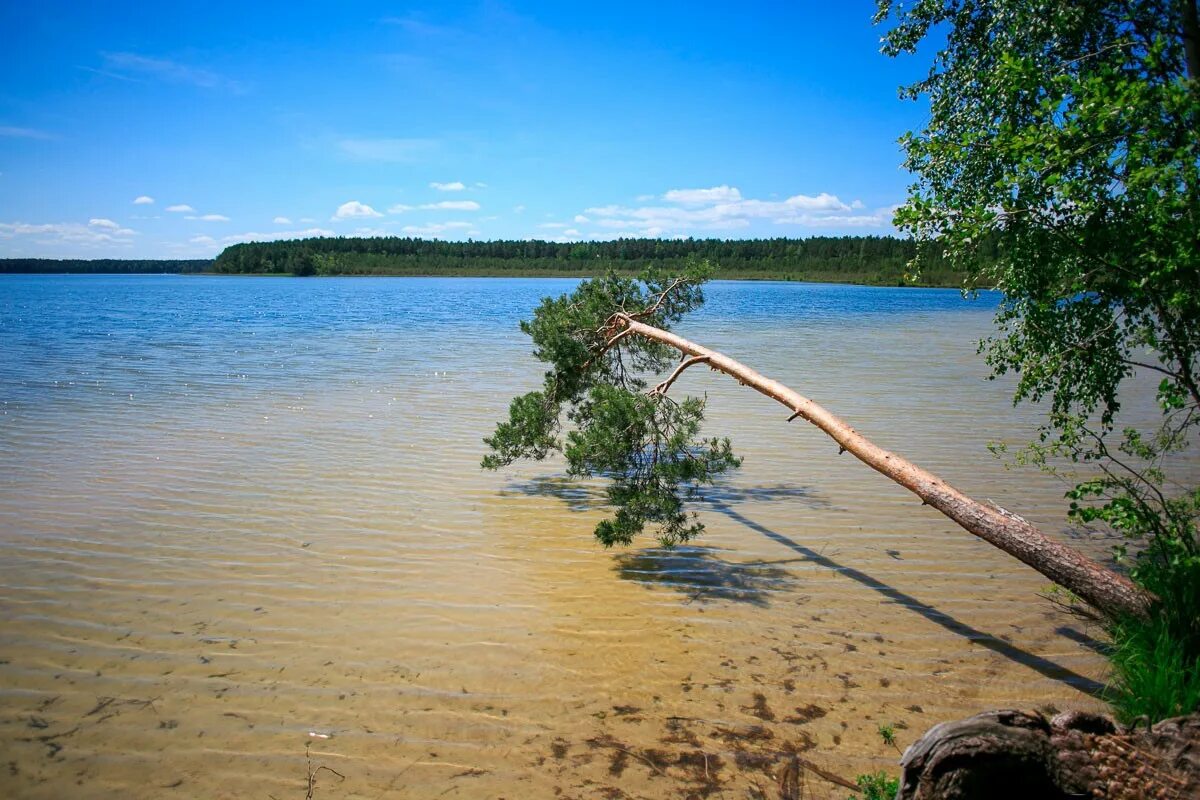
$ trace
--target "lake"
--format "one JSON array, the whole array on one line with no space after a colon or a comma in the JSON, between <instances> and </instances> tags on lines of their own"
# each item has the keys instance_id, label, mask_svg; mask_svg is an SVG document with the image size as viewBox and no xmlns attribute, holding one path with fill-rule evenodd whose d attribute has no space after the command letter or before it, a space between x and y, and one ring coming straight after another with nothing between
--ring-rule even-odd
<instances>
[{"instance_id":1,"label":"lake","mask_svg":"<svg viewBox=\"0 0 1200 800\"><path fill-rule=\"evenodd\" d=\"M837 773L895 768L899 754L877 732L893 725L900 750L933 724L991 707L1098 707L1093 694L1106 675L1089 630L1038 597L1047 580L963 531L766 399L709 370L689 370L671 392L708 395L710 432L731 435L745 466L697 506L708 532L692 546L663 552L648 538L627 549L603 550L590 535L604 508L596 486L565 482L560 461L481 472L482 443L515 395L538 386L542 370L516 326L544 295L569 291L571 279L277 279L162 276L4 276L0 276L0 635L0 795L7 797L303 797L312 774L314 798L623 796L671 797L718 786L741 798L784 753L797 752ZM1037 409L1011 407L1011 383L990 381L974 342L989 333L996 294L966 302L957 291L718 281L705 308L678 327L680 334L734 356L820 402L872 438L981 498L988 498L1065 537L1063 483L1025 468L1008 470L985 449L989 440L1026 441L1038 420ZM1077 539L1099 558L1107 541Z\"/></svg>"}]
</instances>

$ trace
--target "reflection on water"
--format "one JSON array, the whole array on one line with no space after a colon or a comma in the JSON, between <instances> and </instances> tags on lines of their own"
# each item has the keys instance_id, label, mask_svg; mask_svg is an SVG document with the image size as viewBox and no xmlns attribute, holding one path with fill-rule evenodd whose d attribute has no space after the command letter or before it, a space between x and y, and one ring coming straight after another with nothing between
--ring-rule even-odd
<instances>
[{"instance_id":1,"label":"reflection on water","mask_svg":"<svg viewBox=\"0 0 1200 800\"><path fill-rule=\"evenodd\" d=\"M0 795L18 797L300 797L317 767L315 797L544 797L621 790L635 796L671 796L715 786L741 797L783 753L798 751L840 773L891 767L898 756L877 738L877 725L895 724L902 745L933 723L991 706L1089 706L1104 669L1089 633L1036 597L1045 580L968 535L765 400L712 373L689 373L674 389L708 395L711 431L731 434L745 467L696 506L709 531L689 548L602 550L590 536L603 511L602 487L564 483L561 463L519 466L500 474L480 472L481 443L514 395L536 387L541 374L515 324L545 294L568 290L572 281L0 276L0 744ZM972 341L988 332L991 297L969 305L954 292L725 282L711 287L709 305L681 331L809 394L883 445L1049 528L1060 530L1062 486L1036 473L1004 470L983 448L988 439L1026 439L1036 416L1010 407L1004 386L986 382Z\"/></svg>"}]
</instances>

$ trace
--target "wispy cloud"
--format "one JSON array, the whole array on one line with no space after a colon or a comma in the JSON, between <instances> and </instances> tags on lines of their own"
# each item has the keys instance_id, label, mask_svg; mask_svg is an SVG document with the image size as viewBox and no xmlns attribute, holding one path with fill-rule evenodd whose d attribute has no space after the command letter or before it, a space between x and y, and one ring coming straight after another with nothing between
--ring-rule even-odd
<instances>
[{"instance_id":1,"label":"wispy cloud","mask_svg":"<svg viewBox=\"0 0 1200 800\"><path fill-rule=\"evenodd\" d=\"M381 23L397 26L416 37L429 38L434 37L456 39L465 35L462 30L449 26L430 23L413 16L398 17L390 16L382 19Z\"/></svg>"},{"instance_id":2,"label":"wispy cloud","mask_svg":"<svg viewBox=\"0 0 1200 800\"><path fill-rule=\"evenodd\" d=\"M248 242L256 242L323 237L333 237L337 235L334 231L322 228L313 227L308 229L264 232L247 232L218 237L206 235L199 235L191 237L188 241L193 245L203 248L212 249L222 248L234 244Z\"/></svg>"},{"instance_id":3,"label":"wispy cloud","mask_svg":"<svg viewBox=\"0 0 1200 800\"><path fill-rule=\"evenodd\" d=\"M186 204L177 204L166 207L166 211L177 213L194 213L195 209L191 206Z\"/></svg>"},{"instance_id":4,"label":"wispy cloud","mask_svg":"<svg viewBox=\"0 0 1200 800\"><path fill-rule=\"evenodd\" d=\"M65 244L81 246L123 246L131 244L131 237L137 233L108 219L93 218L86 224L71 222L33 224L21 222L0 223L0 240L11 240L20 237L28 237L40 244Z\"/></svg>"},{"instance_id":5,"label":"wispy cloud","mask_svg":"<svg viewBox=\"0 0 1200 800\"><path fill-rule=\"evenodd\" d=\"M241 242L312 238L319 237L333 237L337 235L333 230L315 227L300 230L261 232L246 232L223 237L219 241L223 244L227 245Z\"/></svg>"},{"instance_id":6,"label":"wispy cloud","mask_svg":"<svg viewBox=\"0 0 1200 800\"><path fill-rule=\"evenodd\" d=\"M395 204L386 210L391 214L398 214L416 210L445 210L468 211L477 211L482 208L478 202L470 200L451 201L447 200L415 206L404 204Z\"/></svg>"},{"instance_id":7,"label":"wispy cloud","mask_svg":"<svg viewBox=\"0 0 1200 800\"><path fill-rule=\"evenodd\" d=\"M292 224L292 220L286 217L282 216L277 216L272 220L276 224Z\"/></svg>"},{"instance_id":8,"label":"wispy cloud","mask_svg":"<svg viewBox=\"0 0 1200 800\"><path fill-rule=\"evenodd\" d=\"M4 125L0 125L0 136L14 138L20 138L42 140L50 140L58 138L57 136L48 132L32 128Z\"/></svg>"},{"instance_id":9,"label":"wispy cloud","mask_svg":"<svg viewBox=\"0 0 1200 800\"><path fill-rule=\"evenodd\" d=\"M465 190L466 186L460 181L455 181L446 183L436 182L430 182L429 187L439 191L450 192L456 192Z\"/></svg>"},{"instance_id":10,"label":"wispy cloud","mask_svg":"<svg viewBox=\"0 0 1200 800\"><path fill-rule=\"evenodd\" d=\"M459 233L465 235L479 235L479 231L474 229L474 223L462 221L452 221L440 223L432 223L424 225L410 225L402 228L401 232L412 236L437 238L447 234Z\"/></svg>"},{"instance_id":11,"label":"wispy cloud","mask_svg":"<svg viewBox=\"0 0 1200 800\"><path fill-rule=\"evenodd\" d=\"M426 159L439 149L440 144L437 140L414 138L357 138L340 140L337 144L338 149L345 155L355 160L400 163L415 163Z\"/></svg>"},{"instance_id":12,"label":"wispy cloud","mask_svg":"<svg viewBox=\"0 0 1200 800\"><path fill-rule=\"evenodd\" d=\"M185 219L211 222L229 222L230 218L224 215L212 213L208 214L200 215L189 215L185 217Z\"/></svg>"},{"instance_id":13,"label":"wispy cloud","mask_svg":"<svg viewBox=\"0 0 1200 800\"><path fill-rule=\"evenodd\" d=\"M480 203L470 200L464 200L460 201L443 201L419 206L423 209L436 210L449 210L476 211L481 208Z\"/></svg>"},{"instance_id":14,"label":"wispy cloud","mask_svg":"<svg viewBox=\"0 0 1200 800\"><path fill-rule=\"evenodd\" d=\"M384 216L370 206L358 201L349 201L339 206L332 218L333 221L337 221L356 218L370 218Z\"/></svg>"},{"instance_id":15,"label":"wispy cloud","mask_svg":"<svg viewBox=\"0 0 1200 800\"><path fill-rule=\"evenodd\" d=\"M723 185L704 189L675 189L665 192L662 198L665 202L684 204L704 204L718 202L736 202L742 199L740 191L735 187Z\"/></svg>"},{"instance_id":16,"label":"wispy cloud","mask_svg":"<svg viewBox=\"0 0 1200 800\"><path fill-rule=\"evenodd\" d=\"M157 79L168 83L192 85L200 88L222 90L238 93L246 91L243 84L205 68L196 67L168 59L151 57L129 52L101 52L105 70L98 70L101 74L113 73L114 77L127 78L132 74Z\"/></svg>"},{"instance_id":17,"label":"wispy cloud","mask_svg":"<svg viewBox=\"0 0 1200 800\"><path fill-rule=\"evenodd\" d=\"M137 196L133 201L133 205L151 205L155 203L155 198L145 195Z\"/></svg>"}]
</instances>

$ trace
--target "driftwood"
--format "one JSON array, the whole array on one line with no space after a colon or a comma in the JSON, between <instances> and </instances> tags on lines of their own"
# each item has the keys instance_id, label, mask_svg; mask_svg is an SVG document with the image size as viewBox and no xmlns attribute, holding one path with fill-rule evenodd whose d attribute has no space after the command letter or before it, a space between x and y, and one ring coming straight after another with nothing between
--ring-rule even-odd
<instances>
[{"instance_id":1,"label":"driftwood","mask_svg":"<svg viewBox=\"0 0 1200 800\"><path fill-rule=\"evenodd\" d=\"M1025 800L1066 800L1070 798L1094 798L1098 800L1193 800L1200 797L1200 714L1166 720L1148 728L1118 726L1107 716L1074 712L1062 713L1049 720L1037 713L1007 710L986 712L964 720L937 725L906 750L901 761L903 771L897 800L996 800L1014 798Z\"/></svg>"},{"instance_id":2,"label":"driftwood","mask_svg":"<svg viewBox=\"0 0 1200 800\"><path fill-rule=\"evenodd\" d=\"M619 313L610 318L606 349L631 334L672 346L686 356L673 373L651 392L663 394L689 366L704 363L788 407L793 413L790 419L803 418L830 436L843 450L851 453L859 460L909 490L969 532L1013 556L1070 591L1110 618L1148 616L1156 598L1118 573L1104 567L1075 550L1048 537L1028 521L996 505L974 500L933 474L895 454L876 445L819 404L731 358L637 319L638 315Z\"/></svg>"}]
</instances>

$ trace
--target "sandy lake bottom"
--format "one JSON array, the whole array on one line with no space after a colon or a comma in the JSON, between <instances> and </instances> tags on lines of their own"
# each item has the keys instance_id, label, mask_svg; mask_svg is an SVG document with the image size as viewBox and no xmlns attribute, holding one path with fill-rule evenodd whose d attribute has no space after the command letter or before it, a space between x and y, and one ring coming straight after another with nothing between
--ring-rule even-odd
<instances>
[{"instance_id":1,"label":"sandy lake bottom","mask_svg":"<svg viewBox=\"0 0 1200 800\"><path fill-rule=\"evenodd\" d=\"M746 465L696 507L709 530L691 546L664 552L651 539L606 552L590 536L604 509L599 487L566 482L559 461L482 473L482 443L513 395L536 387L541 373L515 323L545 294L569 290L569 280L326 280L7 276L0 289L0 437L0 796L302 798L315 769L314 798L746 797L792 751L838 774L895 768L900 750L933 724L991 707L1094 707L1106 674L1091 631L1038 596L1047 580L956 527L766 400L707 370L691 369L672 391L708 395L710 432L730 435ZM822 402L882 445L1102 556L1108 543L1065 529L1062 482L1024 469L1008 470L986 450L987 441L1029 439L1037 411L1010 406L1008 384L989 381L973 342L988 332L994 298L967 303L954 292L720 282L704 312L679 329ZM879 726L894 726L897 748L881 741Z\"/></svg>"}]
</instances>

